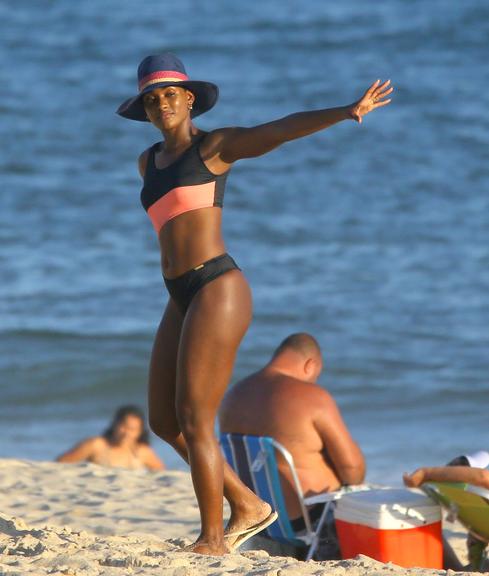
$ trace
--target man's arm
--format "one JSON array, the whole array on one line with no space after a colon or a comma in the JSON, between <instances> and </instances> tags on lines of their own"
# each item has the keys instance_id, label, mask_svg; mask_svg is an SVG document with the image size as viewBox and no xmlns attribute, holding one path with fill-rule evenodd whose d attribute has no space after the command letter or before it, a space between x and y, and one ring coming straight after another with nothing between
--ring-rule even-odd
<instances>
[{"instance_id":1,"label":"man's arm","mask_svg":"<svg viewBox=\"0 0 489 576\"><path fill-rule=\"evenodd\" d=\"M323 446L331 460L337 475L343 485L352 485L362 483L365 477L366 467L364 457L358 445L351 436L342 417L334 399L325 391L321 389L321 396L318 400L317 405L318 409L314 418L314 424L323 442Z\"/></svg>"}]
</instances>

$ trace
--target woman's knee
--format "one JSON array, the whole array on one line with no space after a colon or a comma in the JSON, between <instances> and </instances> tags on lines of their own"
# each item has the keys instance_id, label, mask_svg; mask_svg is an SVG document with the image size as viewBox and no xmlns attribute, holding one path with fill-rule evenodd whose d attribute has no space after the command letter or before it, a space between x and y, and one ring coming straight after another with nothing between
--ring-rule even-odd
<instances>
[{"instance_id":1,"label":"woman's knee","mask_svg":"<svg viewBox=\"0 0 489 576\"><path fill-rule=\"evenodd\" d=\"M178 422L174 419L170 418L165 419L161 417L161 415L150 410L148 416L148 420L150 428L153 432L155 434L163 440L170 444L174 442L181 432Z\"/></svg>"},{"instance_id":2,"label":"woman's knee","mask_svg":"<svg viewBox=\"0 0 489 576\"><path fill-rule=\"evenodd\" d=\"M187 405L177 406L177 413L178 425L188 445L199 441L203 441L214 437L214 419L211 415Z\"/></svg>"}]
</instances>

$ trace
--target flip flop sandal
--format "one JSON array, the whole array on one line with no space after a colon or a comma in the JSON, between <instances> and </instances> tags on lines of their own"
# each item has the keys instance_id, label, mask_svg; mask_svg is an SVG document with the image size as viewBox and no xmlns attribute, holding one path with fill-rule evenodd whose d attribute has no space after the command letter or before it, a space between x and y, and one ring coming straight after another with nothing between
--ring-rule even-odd
<instances>
[{"instance_id":1,"label":"flip flop sandal","mask_svg":"<svg viewBox=\"0 0 489 576\"><path fill-rule=\"evenodd\" d=\"M260 522L246 529L226 534L224 538L237 538L232 544L228 542L228 546L231 552L235 552L241 545L253 536L260 532L276 521L278 517L278 512L272 511L269 516Z\"/></svg>"}]
</instances>

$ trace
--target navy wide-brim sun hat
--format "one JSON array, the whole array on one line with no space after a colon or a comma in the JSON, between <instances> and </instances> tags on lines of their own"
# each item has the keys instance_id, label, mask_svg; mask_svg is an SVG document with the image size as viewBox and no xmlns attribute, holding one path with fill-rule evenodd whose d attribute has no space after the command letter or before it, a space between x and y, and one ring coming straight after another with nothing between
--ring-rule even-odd
<instances>
[{"instance_id":1,"label":"navy wide-brim sun hat","mask_svg":"<svg viewBox=\"0 0 489 576\"><path fill-rule=\"evenodd\" d=\"M143 95L157 88L163 88L169 86L181 86L192 92L195 98L192 109L190 113L192 118L197 116L211 109L216 103L219 92L217 85L210 82L190 80L181 61L174 55L170 53L147 56L139 65L137 74L139 91L138 95L128 99L119 106L117 114L125 118L140 121L148 121L143 103Z\"/></svg>"}]
</instances>

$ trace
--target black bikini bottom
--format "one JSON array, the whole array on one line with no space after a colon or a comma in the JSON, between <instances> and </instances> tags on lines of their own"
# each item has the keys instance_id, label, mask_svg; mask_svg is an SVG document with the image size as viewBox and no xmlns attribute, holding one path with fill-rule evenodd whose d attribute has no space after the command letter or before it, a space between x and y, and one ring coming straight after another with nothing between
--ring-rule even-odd
<instances>
[{"instance_id":1,"label":"black bikini bottom","mask_svg":"<svg viewBox=\"0 0 489 576\"><path fill-rule=\"evenodd\" d=\"M195 295L203 286L227 272L234 269L240 270L233 258L226 253L213 258L201 264L179 276L172 279L164 278L164 282L171 297L176 303L183 315L185 315L191 301Z\"/></svg>"}]
</instances>

